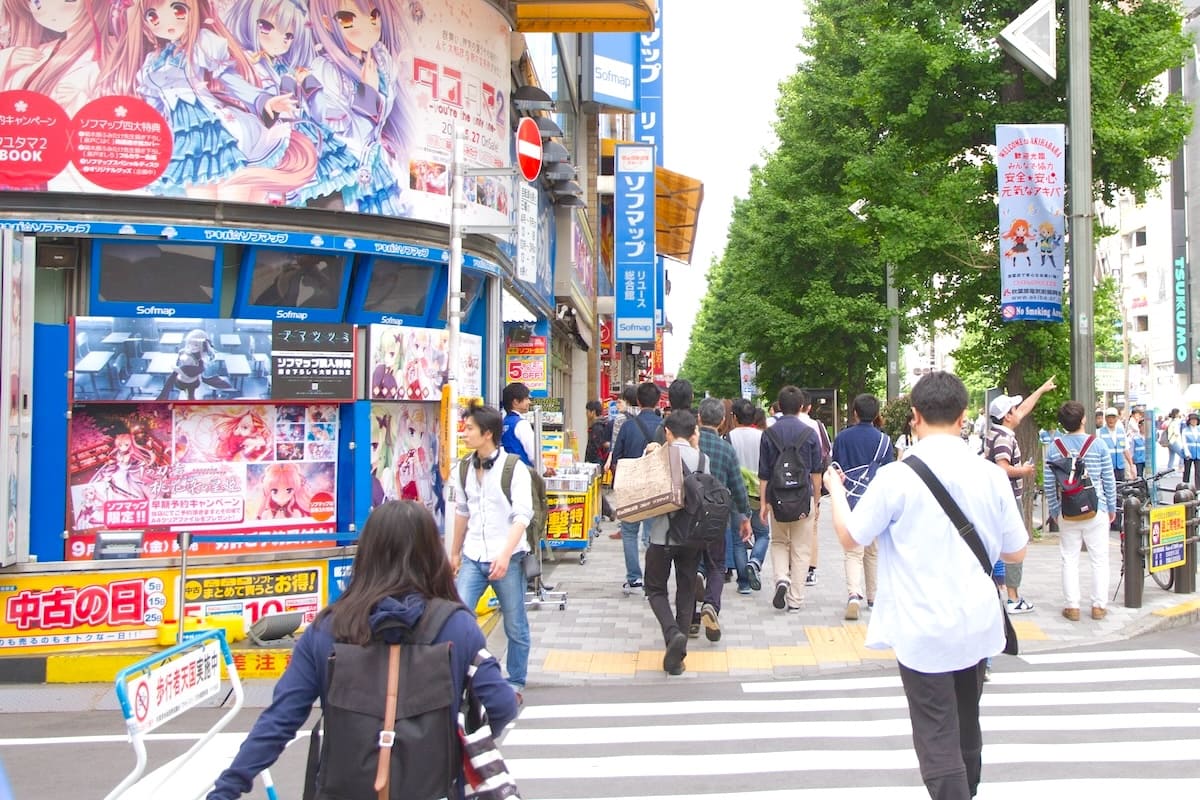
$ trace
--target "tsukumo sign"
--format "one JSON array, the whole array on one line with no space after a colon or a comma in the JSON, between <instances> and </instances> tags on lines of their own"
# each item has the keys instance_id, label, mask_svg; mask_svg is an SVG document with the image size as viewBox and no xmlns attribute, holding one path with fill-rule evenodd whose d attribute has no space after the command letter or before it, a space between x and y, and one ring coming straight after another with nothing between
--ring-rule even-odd
<instances>
[{"instance_id":1,"label":"tsukumo sign","mask_svg":"<svg viewBox=\"0 0 1200 800\"><path fill-rule=\"evenodd\" d=\"M542 165L543 151L540 131L534 119L527 117L521 119L518 125L516 149L518 165L521 174L526 180L531 182L537 179Z\"/></svg>"}]
</instances>

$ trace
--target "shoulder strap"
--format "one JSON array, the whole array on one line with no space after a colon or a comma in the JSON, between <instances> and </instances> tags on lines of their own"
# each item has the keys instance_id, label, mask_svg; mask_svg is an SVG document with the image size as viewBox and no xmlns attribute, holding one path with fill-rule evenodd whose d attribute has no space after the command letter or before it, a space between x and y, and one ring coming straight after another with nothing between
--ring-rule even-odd
<instances>
[{"instance_id":1,"label":"shoulder strap","mask_svg":"<svg viewBox=\"0 0 1200 800\"><path fill-rule=\"evenodd\" d=\"M924 462L914 455L910 455L901 460L916 472L933 494L975 556L988 576L992 576L992 567L977 531L945 488Z\"/></svg>"},{"instance_id":2,"label":"shoulder strap","mask_svg":"<svg viewBox=\"0 0 1200 800\"><path fill-rule=\"evenodd\" d=\"M459 469L460 484L465 492L470 463L469 457L465 457L460 460L460 471Z\"/></svg>"},{"instance_id":3,"label":"shoulder strap","mask_svg":"<svg viewBox=\"0 0 1200 800\"><path fill-rule=\"evenodd\" d=\"M443 598L428 598L425 610L411 636L411 642L415 644L428 645L434 641L450 617L458 610L464 607L460 604Z\"/></svg>"},{"instance_id":4,"label":"shoulder strap","mask_svg":"<svg viewBox=\"0 0 1200 800\"><path fill-rule=\"evenodd\" d=\"M648 445L653 439L653 438L647 429L640 414L632 416L633 421L636 423Z\"/></svg>"},{"instance_id":5,"label":"shoulder strap","mask_svg":"<svg viewBox=\"0 0 1200 800\"><path fill-rule=\"evenodd\" d=\"M389 646L389 653L385 711L379 736L379 755L374 787L378 795L378 800L388 800L389 792L391 757L390 752L395 742L395 721L398 698L398 691L401 645L394 644Z\"/></svg>"},{"instance_id":6,"label":"shoulder strap","mask_svg":"<svg viewBox=\"0 0 1200 800\"><path fill-rule=\"evenodd\" d=\"M890 445L890 438L885 434L881 432L879 443L873 462L877 462L881 461L887 449Z\"/></svg>"},{"instance_id":7,"label":"shoulder strap","mask_svg":"<svg viewBox=\"0 0 1200 800\"><path fill-rule=\"evenodd\" d=\"M1079 459L1083 459L1091 445L1096 440L1096 436L1093 434L1088 436L1078 456Z\"/></svg>"},{"instance_id":8,"label":"shoulder strap","mask_svg":"<svg viewBox=\"0 0 1200 800\"><path fill-rule=\"evenodd\" d=\"M512 503L512 495L511 490L513 475L518 462L523 463L518 455L512 454L506 454L506 459L501 474L501 485L502 491L510 506Z\"/></svg>"}]
</instances>

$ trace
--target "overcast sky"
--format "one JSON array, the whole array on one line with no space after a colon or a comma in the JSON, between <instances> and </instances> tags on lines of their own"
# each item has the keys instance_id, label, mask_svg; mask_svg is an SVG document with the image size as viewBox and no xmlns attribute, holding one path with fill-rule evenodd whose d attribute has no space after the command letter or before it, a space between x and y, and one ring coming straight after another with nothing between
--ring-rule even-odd
<instances>
[{"instance_id":1,"label":"overcast sky","mask_svg":"<svg viewBox=\"0 0 1200 800\"><path fill-rule=\"evenodd\" d=\"M710 262L723 254L735 196L743 199L748 192L750 166L763 163L762 150L775 148L773 128L779 81L793 73L801 57L797 48L805 21L802 3L795 0L745 0L733 5L727 0L659 0L663 8L664 44L664 167L703 180L704 194L691 266L667 260L673 290L666 300L666 313L675 331L665 339L664 355L667 372L676 373L687 351L691 326L707 288L705 276Z\"/></svg>"}]
</instances>

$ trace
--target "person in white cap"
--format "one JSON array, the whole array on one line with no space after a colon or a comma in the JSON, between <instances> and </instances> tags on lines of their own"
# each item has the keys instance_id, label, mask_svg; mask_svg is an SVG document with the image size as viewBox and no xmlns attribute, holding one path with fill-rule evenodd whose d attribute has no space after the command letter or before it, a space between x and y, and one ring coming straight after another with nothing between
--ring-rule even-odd
<instances>
[{"instance_id":1,"label":"person in white cap","mask_svg":"<svg viewBox=\"0 0 1200 800\"><path fill-rule=\"evenodd\" d=\"M1114 407L1107 407L1104 412L1105 424L1097 429L1097 435L1108 447L1113 461L1114 477L1118 485L1126 479L1126 469L1131 475L1135 469L1133 463L1129 437L1119 419L1118 409ZM1119 507L1114 520L1110 525L1111 530L1122 530L1123 516Z\"/></svg>"},{"instance_id":2,"label":"person in white cap","mask_svg":"<svg viewBox=\"0 0 1200 800\"><path fill-rule=\"evenodd\" d=\"M1035 469L1032 460L1028 463L1021 463L1021 454L1015 430L1033 410L1041 396L1057 387L1052 376L1028 397L1004 395L997 396L989 406L990 426L986 435L983 453L986 458L1001 467L1008 477L1017 503L1020 508L1023 489L1023 480L1035 476ZM1010 614L1030 613L1035 607L1021 596L1022 564L1006 565L1004 581L1008 597L1007 606Z\"/></svg>"}]
</instances>

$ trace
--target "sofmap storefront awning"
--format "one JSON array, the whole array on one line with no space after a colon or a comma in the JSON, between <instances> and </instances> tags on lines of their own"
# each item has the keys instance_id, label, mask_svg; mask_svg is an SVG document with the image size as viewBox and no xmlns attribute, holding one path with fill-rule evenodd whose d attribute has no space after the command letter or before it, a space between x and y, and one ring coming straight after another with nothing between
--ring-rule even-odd
<instances>
[{"instance_id":1,"label":"sofmap storefront awning","mask_svg":"<svg viewBox=\"0 0 1200 800\"><path fill-rule=\"evenodd\" d=\"M531 32L581 33L586 32L649 32L654 30L654 19L657 7L657 0L509 0L508 5L517 32Z\"/></svg>"},{"instance_id":2,"label":"sofmap storefront awning","mask_svg":"<svg viewBox=\"0 0 1200 800\"><path fill-rule=\"evenodd\" d=\"M694 248L699 211L703 198L703 183L698 179L658 166L656 170L656 249L659 255L690 264ZM611 139L602 139L601 147L602 175L612 175L612 161L618 141Z\"/></svg>"}]
</instances>

